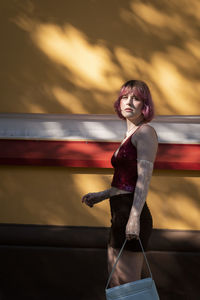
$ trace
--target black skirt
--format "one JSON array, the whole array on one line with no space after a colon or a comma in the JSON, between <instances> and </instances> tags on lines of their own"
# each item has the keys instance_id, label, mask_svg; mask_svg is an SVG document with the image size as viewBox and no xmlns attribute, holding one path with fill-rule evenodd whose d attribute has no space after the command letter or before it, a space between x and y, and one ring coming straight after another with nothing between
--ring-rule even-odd
<instances>
[{"instance_id":1,"label":"black skirt","mask_svg":"<svg viewBox=\"0 0 200 300\"><path fill-rule=\"evenodd\" d=\"M128 194L122 194L110 197L111 220L111 226L108 244L112 247L119 250L122 246L125 239L125 232L127 223L129 218L130 212L133 202L133 193ZM146 250L151 233L153 224L152 220L152 216L146 202L145 203L143 209L140 216L140 237L144 250ZM127 242L124 249L135 252L140 252L141 248L138 239L133 239Z\"/></svg>"}]
</instances>

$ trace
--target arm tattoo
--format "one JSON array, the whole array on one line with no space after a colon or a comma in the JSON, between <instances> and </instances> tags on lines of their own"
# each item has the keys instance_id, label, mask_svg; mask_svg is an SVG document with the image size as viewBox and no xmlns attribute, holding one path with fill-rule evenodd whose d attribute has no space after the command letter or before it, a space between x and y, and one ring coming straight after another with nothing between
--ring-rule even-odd
<instances>
[{"instance_id":1,"label":"arm tattoo","mask_svg":"<svg viewBox=\"0 0 200 300\"><path fill-rule=\"evenodd\" d=\"M108 189L97 193L98 195L98 199L99 197L100 201L107 199L113 196L121 194L121 191L119 189L112 187Z\"/></svg>"},{"instance_id":2,"label":"arm tattoo","mask_svg":"<svg viewBox=\"0 0 200 300\"><path fill-rule=\"evenodd\" d=\"M108 189L100 192L98 192L98 196L101 201L106 199L110 198L111 193L111 189Z\"/></svg>"},{"instance_id":3,"label":"arm tattoo","mask_svg":"<svg viewBox=\"0 0 200 300\"><path fill-rule=\"evenodd\" d=\"M148 191L149 185L153 170L153 163L149 161L145 160L137 160L138 177L134 194L134 198L132 207L130 215L137 217L139 217L143 208L146 198Z\"/></svg>"}]
</instances>

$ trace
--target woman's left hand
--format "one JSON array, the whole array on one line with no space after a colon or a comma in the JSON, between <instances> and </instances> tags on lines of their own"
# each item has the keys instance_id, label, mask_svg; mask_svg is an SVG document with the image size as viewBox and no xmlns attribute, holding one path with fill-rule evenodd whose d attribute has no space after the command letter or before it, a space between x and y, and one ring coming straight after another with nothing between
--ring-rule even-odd
<instances>
[{"instance_id":1,"label":"woman's left hand","mask_svg":"<svg viewBox=\"0 0 200 300\"><path fill-rule=\"evenodd\" d=\"M82 203L84 203L90 207L91 207L95 206L93 205L101 201L100 196L99 197L100 193L96 192L98 193L89 193L83 196L82 201Z\"/></svg>"},{"instance_id":2,"label":"woman's left hand","mask_svg":"<svg viewBox=\"0 0 200 300\"><path fill-rule=\"evenodd\" d=\"M130 218L129 218L128 222L126 226L126 233L125 231L126 237L129 241L130 240L134 238L138 239L139 238L140 228L140 218L139 216L135 216Z\"/></svg>"}]
</instances>

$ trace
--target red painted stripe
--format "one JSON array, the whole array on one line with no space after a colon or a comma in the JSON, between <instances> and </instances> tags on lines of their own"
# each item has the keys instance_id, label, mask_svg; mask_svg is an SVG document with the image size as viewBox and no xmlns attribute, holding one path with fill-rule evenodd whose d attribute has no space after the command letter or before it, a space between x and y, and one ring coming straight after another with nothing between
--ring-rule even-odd
<instances>
[{"instance_id":1,"label":"red painted stripe","mask_svg":"<svg viewBox=\"0 0 200 300\"><path fill-rule=\"evenodd\" d=\"M28 165L51 166L82 167L112 168L110 161L112 155L119 145L119 143L109 142L100 142L68 141L60 141L12 140L0 140L0 164L7 165ZM157 157L155 164L155 169L166 169L189 170L200 170L200 145L196 144L159 144L159 147Z\"/></svg>"},{"instance_id":2,"label":"red painted stripe","mask_svg":"<svg viewBox=\"0 0 200 300\"><path fill-rule=\"evenodd\" d=\"M159 144L159 145L155 166L156 169L167 169L188 170L200 170L200 145L198 144Z\"/></svg>"}]
</instances>

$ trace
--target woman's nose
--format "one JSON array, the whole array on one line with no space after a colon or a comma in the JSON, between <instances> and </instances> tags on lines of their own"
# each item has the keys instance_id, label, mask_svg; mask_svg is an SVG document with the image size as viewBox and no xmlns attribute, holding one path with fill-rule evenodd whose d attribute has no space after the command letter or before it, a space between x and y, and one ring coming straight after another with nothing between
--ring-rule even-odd
<instances>
[{"instance_id":1,"label":"woman's nose","mask_svg":"<svg viewBox=\"0 0 200 300\"><path fill-rule=\"evenodd\" d=\"M130 96L128 96L127 99L127 104L131 104L132 97Z\"/></svg>"}]
</instances>

